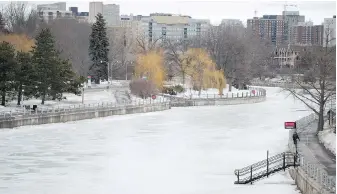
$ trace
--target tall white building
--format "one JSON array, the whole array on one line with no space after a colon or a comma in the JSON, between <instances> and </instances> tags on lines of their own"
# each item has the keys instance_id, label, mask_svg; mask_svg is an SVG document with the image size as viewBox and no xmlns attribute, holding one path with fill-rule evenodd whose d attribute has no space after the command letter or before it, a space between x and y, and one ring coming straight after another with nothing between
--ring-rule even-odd
<instances>
[{"instance_id":1,"label":"tall white building","mask_svg":"<svg viewBox=\"0 0 337 194\"><path fill-rule=\"evenodd\" d=\"M106 4L108 5L103 5L103 16L106 21L107 26L111 27L114 26L119 26L120 20L120 6L115 4Z\"/></svg>"},{"instance_id":2,"label":"tall white building","mask_svg":"<svg viewBox=\"0 0 337 194\"><path fill-rule=\"evenodd\" d=\"M98 14L99 13L103 14L103 2L89 2L89 23L94 23L96 20L96 18L95 18Z\"/></svg>"},{"instance_id":3,"label":"tall white building","mask_svg":"<svg viewBox=\"0 0 337 194\"><path fill-rule=\"evenodd\" d=\"M145 36L149 42L155 41L159 39L162 41L167 39L174 40L180 40L192 38L199 37L209 29L210 25L210 20L204 19L193 19L189 16L177 15L160 13L156 13L146 17L142 17L141 21L142 25L141 27L143 32Z\"/></svg>"},{"instance_id":4,"label":"tall white building","mask_svg":"<svg viewBox=\"0 0 337 194\"><path fill-rule=\"evenodd\" d=\"M54 19L61 18L74 18L74 16L72 12L66 10L66 2L57 2L59 3L47 4L43 4L37 5L38 15L39 13L40 18L43 18L46 22L50 21Z\"/></svg>"},{"instance_id":5,"label":"tall white building","mask_svg":"<svg viewBox=\"0 0 337 194\"><path fill-rule=\"evenodd\" d=\"M47 4L43 4L37 5L37 10L41 11L41 10L45 11L46 10L51 10L66 11L66 2L56 2L58 3Z\"/></svg>"},{"instance_id":6,"label":"tall white building","mask_svg":"<svg viewBox=\"0 0 337 194\"><path fill-rule=\"evenodd\" d=\"M336 44L336 17L335 15L331 18L324 18L323 29L324 30L323 35L323 46L327 46L326 45L327 36L329 36L328 41L329 41L328 44L329 48L331 46L335 46Z\"/></svg>"}]
</instances>

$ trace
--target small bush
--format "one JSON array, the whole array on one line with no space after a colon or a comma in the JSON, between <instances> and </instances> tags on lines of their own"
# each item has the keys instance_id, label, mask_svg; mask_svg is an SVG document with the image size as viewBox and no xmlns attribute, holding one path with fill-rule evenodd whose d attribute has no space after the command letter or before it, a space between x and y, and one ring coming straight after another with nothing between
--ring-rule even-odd
<instances>
[{"instance_id":1,"label":"small bush","mask_svg":"<svg viewBox=\"0 0 337 194\"><path fill-rule=\"evenodd\" d=\"M183 87L184 86L179 85L175 85L173 88L174 91L178 93L181 93L185 91Z\"/></svg>"},{"instance_id":2,"label":"small bush","mask_svg":"<svg viewBox=\"0 0 337 194\"><path fill-rule=\"evenodd\" d=\"M130 88L131 94L135 95L142 98L147 98L152 96L150 95L157 94L157 90L155 86L151 81L142 79L138 79L130 82Z\"/></svg>"},{"instance_id":3,"label":"small bush","mask_svg":"<svg viewBox=\"0 0 337 194\"><path fill-rule=\"evenodd\" d=\"M176 95L177 93L172 89L174 88L168 87L164 87L163 86L162 93L172 95Z\"/></svg>"}]
</instances>

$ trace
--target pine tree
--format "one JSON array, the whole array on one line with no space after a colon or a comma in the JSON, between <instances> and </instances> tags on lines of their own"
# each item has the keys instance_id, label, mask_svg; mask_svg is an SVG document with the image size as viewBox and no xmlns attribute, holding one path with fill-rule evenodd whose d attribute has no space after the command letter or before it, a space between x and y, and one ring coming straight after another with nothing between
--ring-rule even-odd
<instances>
[{"instance_id":1,"label":"pine tree","mask_svg":"<svg viewBox=\"0 0 337 194\"><path fill-rule=\"evenodd\" d=\"M41 97L42 99L41 105L42 103L43 105L48 95L54 99L62 99L62 93L66 90L67 86L74 75L71 68L71 64L67 61L60 59L59 54L60 54L55 48L55 42L49 28L43 28L36 38L36 42L32 52L33 54L32 60L34 67L35 71L36 88L35 92L35 97Z\"/></svg>"},{"instance_id":2,"label":"pine tree","mask_svg":"<svg viewBox=\"0 0 337 194\"><path fill-rule=\"evenodd\" d=\"M90 36L90 39L89 54L91 58L92 64L90 68L90 71L93 77L96 81L96 82L103 78L106 79L108 78L107 66L107 62L109 61L108 57L109 49L109 43L106 30L106 23L102 15L102 14L99 13L96 17L96 21L92 26L92 32Z\"/></svg>"},{"instance_id":3,"label":"pine tree","mask_svg":"<svg viewBox=\"0 0 337 194\"><path fill-rule=\"evenodd\" d=\"M8 96L9 92L12 92L14 87L13 81L15 76L15 50L13 46L7 42L4 42L0 43L0 85L1 105L4 106L6 105L6 96Z\"/></svg>"},{"instance_id":4,"label":"pine tree","mask_svg":"<svg viewBox=\"0 0 337 194\"><path fill-rule=\"evenodd\" d=\"M35 85L31 83L34 82L34 77L31 76L34 75L34 69L32 63L32 57L30 53L26 52L17 52L16 57L16 62L17 64L15 72L15 76L17 95L17 105L20 105L23 94L26 97L31 96L32 90L34 86Z\"/></svg>"}]
</instances>

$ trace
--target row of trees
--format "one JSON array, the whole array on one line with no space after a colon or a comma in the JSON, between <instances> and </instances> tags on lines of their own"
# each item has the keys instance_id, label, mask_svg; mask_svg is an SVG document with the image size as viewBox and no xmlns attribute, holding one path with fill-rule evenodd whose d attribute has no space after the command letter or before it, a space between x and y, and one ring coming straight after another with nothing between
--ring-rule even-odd
<instances>
[{"instance_id":1,"label":"row of trees","mask_svg":"<svg viewBox=\"0 0 337 194\"><path fill-rule=\"evenodd\" d=\"M62 92L70 92L77 93L83 79L76 76L72 69L71 65L68 60L64 60L60 58L59 53L55 48L55 41L49 29L47 28L42 28L37 36L36 35L35 41L23 34L18 35L13 33L0 35L0 79L1 105L5 106L7 101L17 97L17 103L19 106L23 95L27 98L34 97L42 99L42 105L49 98L54 100L57 99L62 99Z\"/></svg>"}]
</instances>

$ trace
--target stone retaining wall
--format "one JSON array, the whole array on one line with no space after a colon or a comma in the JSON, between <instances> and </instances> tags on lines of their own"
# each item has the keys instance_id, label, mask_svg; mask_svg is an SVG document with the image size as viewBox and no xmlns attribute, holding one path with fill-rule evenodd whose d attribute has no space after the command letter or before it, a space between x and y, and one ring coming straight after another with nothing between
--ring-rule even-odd
<instances>
[{"instance_id":1,"label":"stone retaining wall","mask_svg":"<svg viewBox=\"0 0 337 194\"><path fill-rule=\"evenodd\" d=\"M62 112L58 112L43 114L32 115L28 116L8 118L0 121L0 128L11 128L28 125L36 125L52 123L57 123L80 120L96 118L101 117L105 117L114 115L118 115L138 113L142 113L160 111L167 110L171 108L169 102L162 102L164 103L159 103L143 105L130 105L122 107L106 107L86 109L81 110L77 111Z\"/></svg>"}]
</instances>

